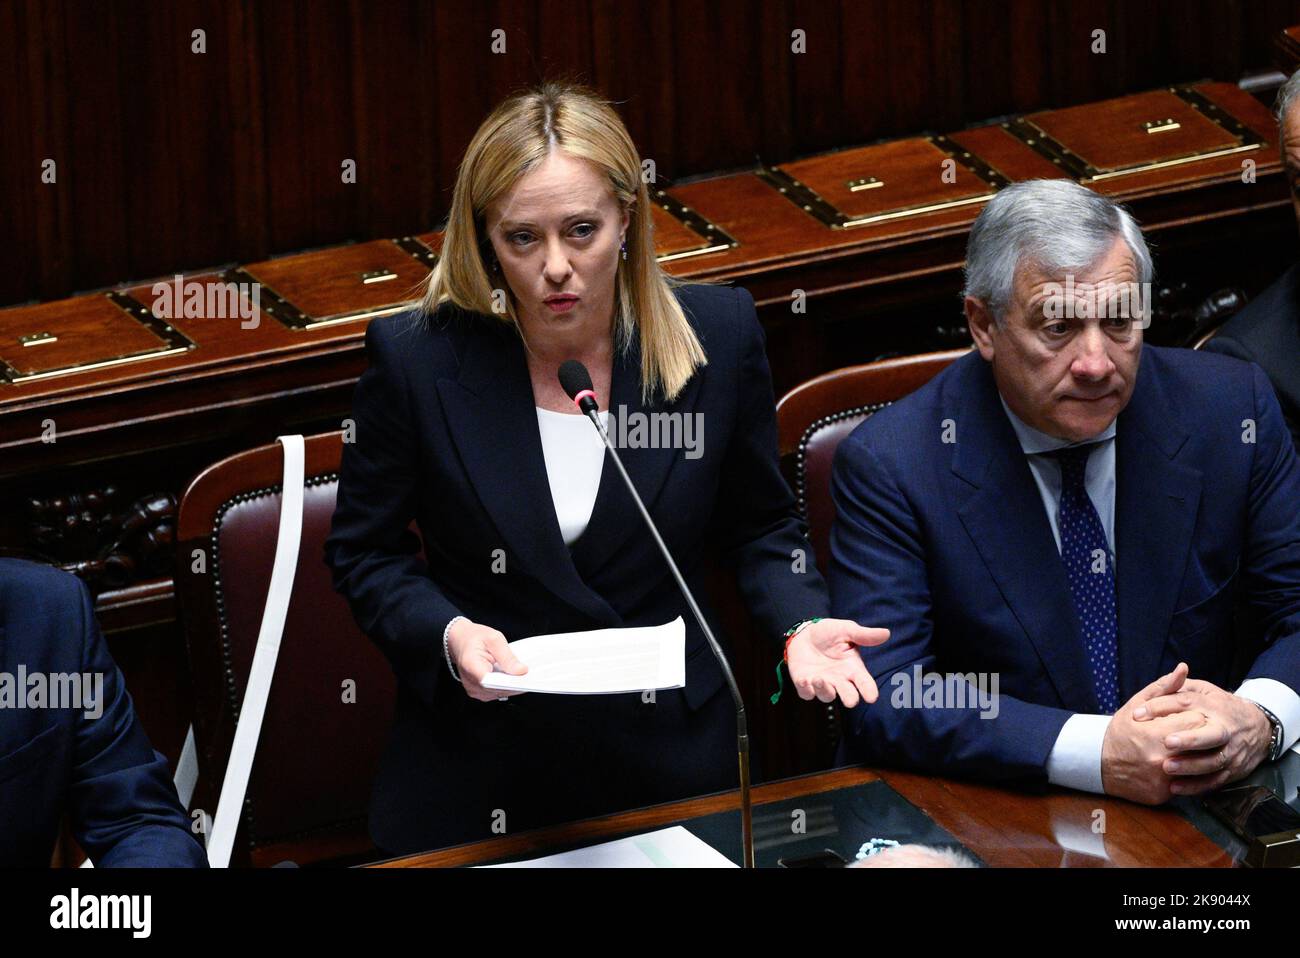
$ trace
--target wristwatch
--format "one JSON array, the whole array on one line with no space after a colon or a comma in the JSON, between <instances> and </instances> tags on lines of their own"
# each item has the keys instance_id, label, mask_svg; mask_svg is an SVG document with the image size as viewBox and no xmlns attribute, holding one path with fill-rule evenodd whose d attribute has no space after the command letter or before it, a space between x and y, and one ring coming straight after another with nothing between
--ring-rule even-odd
<instances>
[{"instance_id":1,"label":"wristwatch","mask_svg":"<svg viewBox=\"0 0 1300 958\"><path fill-rule=\"evenodd\" d=\"M1281 722L1270 710L1257 702L1253 703L1261 710L1271 725L1271 736L1268 754L1266 760L1272 762L1277 760L1283 755L1284 730Z\"/></svg>"}]
</instances>

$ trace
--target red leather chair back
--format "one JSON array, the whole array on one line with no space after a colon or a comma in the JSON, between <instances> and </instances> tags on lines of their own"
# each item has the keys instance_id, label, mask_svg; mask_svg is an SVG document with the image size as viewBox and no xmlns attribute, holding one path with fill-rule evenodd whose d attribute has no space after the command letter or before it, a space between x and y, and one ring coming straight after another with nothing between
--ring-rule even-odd
<instances>
[{"instance_id":1,"label":"red leather chair back","mask_svg":"<svg viewBox=\"0 0 1300 958\"><path fill-rule=\"evenodd\" d=\"M364 826L370 789L391 720L396 683L384 657L357 627L346 603L333 589L323 550L334 508L342 449L341 432L307 438L303 528L294 585L232 864L270 865L286 859L304 863L362 857L372 849ZM179 508L177 589L188 647L195 698L195 733L201 773L194 804L214 815L266 600L278 533L283 459L279 444L250 450L217 463L193 480Z\"/></svg>"},{"instance_id":2,"label":"red leather chair back","mask_svg":"<svg viewBox=\"0 0 1300 958\"><path fill-rule=\"evenodd\" d=\"M829 568L830 530L835 515L830 493L831 466L838 444L861 422L878 410L921 387L945 367L968 352L967 348L891 359L836 370L807 381L787 393L777 405L780 452L793 479L798 505L807 522L819 569L825 574Z\"/></svg>"}]
</instances>

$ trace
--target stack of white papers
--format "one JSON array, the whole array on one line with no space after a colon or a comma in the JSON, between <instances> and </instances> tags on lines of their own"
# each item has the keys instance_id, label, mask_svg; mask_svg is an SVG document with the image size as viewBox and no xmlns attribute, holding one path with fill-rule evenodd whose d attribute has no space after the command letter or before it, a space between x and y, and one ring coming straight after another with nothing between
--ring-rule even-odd
<instances>
[{"instance_id":1,"label":"stack of white papers","mask_svg":"<svg viewBox=\"0 0 1300 958\"><path fill-rule=\"evenodd\" d=\"M653 832L532 860L481 867L500 868L734 868L738 866L680 825Z\"/></svg>"},{"instance_id":2,"label":"stack of white papers","mask_svg":"<svg viewBox=\"0 0 1300 958\"><path fill-rule=\"evenodd\" d=\"M542 692L565 694L608 694L685 687L684 621L679 617L664 625L651 627L617 628L536 636L509 643L514 654L528 667L528 672L520 677L495 670L484 679L482 686L496 690Z\"/></svg>"}]
</instances>

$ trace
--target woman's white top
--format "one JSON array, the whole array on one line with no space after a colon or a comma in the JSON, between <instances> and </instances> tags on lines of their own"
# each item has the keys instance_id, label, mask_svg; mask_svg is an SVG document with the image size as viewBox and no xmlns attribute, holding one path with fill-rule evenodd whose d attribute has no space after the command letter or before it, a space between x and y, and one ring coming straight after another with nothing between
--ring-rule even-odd
<instances>
[{"instance_id":1,"label":"woman's white top","mask_svg":"<svg viewBox=\"0 0 1300 958\"><path fill-rule=\"evenodd\" d=\"M565 545L571 545L583 534L591 517L601 477L605 455L605 445L587 415L556 412L536 407L547 475L556 514ZM602 410L599 414L603 425L607 425L608 413Z\"/></svg>"}]
</instances>

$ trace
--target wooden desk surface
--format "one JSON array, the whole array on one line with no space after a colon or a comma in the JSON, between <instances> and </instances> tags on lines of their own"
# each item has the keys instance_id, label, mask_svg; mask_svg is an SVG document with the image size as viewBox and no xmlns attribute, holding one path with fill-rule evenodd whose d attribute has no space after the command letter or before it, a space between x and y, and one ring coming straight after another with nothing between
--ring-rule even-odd
<instances>
[{"instance_id":1,"label":"wooden desk surface","mask_svg":"<svg viewBox=\"0 0 1300 958\"><path fill-rule=\"evenodd\" d=\"M885 782L990 866L1087 867L1232 867L1233 857L1173 808L1151 808L1108 797L1055 789L1034 793L889 770L845 768L759 785L752 791L755 807L802 796L824 793L877 781ZM380 862L368 867L405 868L464 866L506 859L538 857L562 848L593 844L740 807L738 790L670 803ZM1096 821L1104 823L1104 834L1092 830ZM1081 846L1104 855L1080 851Z\"/></svg>"}]
</instances>

